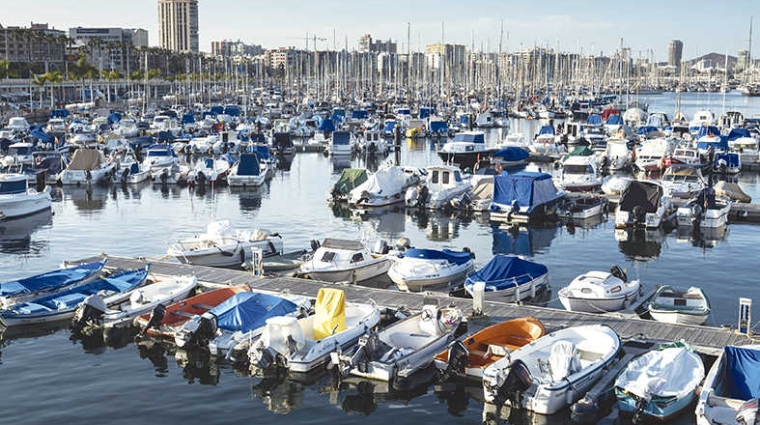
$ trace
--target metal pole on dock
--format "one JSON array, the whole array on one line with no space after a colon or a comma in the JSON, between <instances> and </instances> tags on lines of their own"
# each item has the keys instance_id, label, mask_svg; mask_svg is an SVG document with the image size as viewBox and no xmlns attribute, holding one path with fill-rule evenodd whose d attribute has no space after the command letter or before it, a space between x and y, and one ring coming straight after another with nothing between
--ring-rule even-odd
<instances>
[{"instance_id":1,"label":"metal pole on dock","mask_svg":"<svg viewBox=\"0 0 760 425\"><path fill-rule=\"evenodd\" d=\"M394 128L394 135L395 165L398 166L400 165L400 143L401 145L400 138L401 138L400 131L400 126L401 125L397 124Z\"/></svg>"}]
</instances>

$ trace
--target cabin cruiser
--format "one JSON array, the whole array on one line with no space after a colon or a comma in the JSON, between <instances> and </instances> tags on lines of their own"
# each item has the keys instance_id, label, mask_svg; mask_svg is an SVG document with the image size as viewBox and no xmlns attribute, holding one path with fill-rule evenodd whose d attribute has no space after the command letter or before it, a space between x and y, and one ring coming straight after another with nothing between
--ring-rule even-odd
<instances>
[{"instance_id":1,"label":"cabin cruiser","mask_svg":"<svg viewBox=\"0 0 760 425\"><path fill-rule=\"evenodd\" d=\"M619 229L630 227L643 227L651 229L659 228L664 222L672 218L673 210L670 197L665 194L663 188L658 182L650 181L632 180L622 192L615 214L615 227Z\"/></svg>"},{"instance_id":2,"label":"cabin cruiser","mask_svg":"<svg viewBox=\"0 0 760 425\"><path fill-rule=\"evenodd\" d=\"M160 172L161 170L179 162L178 156L172 148L172 146L167 144L154 144L147 149L143 163L146 168L150 168L150 171L154 173Z\"/></svg>"},{"instance_id":3,"label":"cabin cruiser","mask_svg":"<svg viewBox=\"0 0 760 425\"><path fill-rule=\"evenodd\" d=\"M639 169L647 171L658 171L662 169L664 165L663 160L672 156L675 146L673 139L660 138L656 138L644 141L640 147L636 149L635 154L636 159L635 164Z\"/></svg>"},{"instance_id":4,"label":"cabin cruiser","mask_svg":"<svg viewBox=\"0 0 760 425\"><path fill-rule=\"evenodd\" d=\"M27 216L51 208L50 186L46 186L42 192L38 192L34 189L28 187L28 180L26 176L22 174L0 174L0 220L3 220Z\"/></svg>"},{"instance_id":5,"label":"cabin cruiser","mask_svg":"<svg viewBox=\"0 0 760 425\"><path fill-rule=\"evenodd\" d=\"M487 148L485 142L485 136L483 132L473 131L469 131L456 134L453 140L446 143L438 150L438 155L444 162L457 164L462 168L472 167L481 160L493 153L494 149Z\"/></svg>"},{"instance_id":6,"label":"cabin cruiser","mask_svg":"<svg viewBox=\"0 0 760 425\"><path fill-rule=\"evenodd\" d=\"M602 180L597 170L596 156L569 156L563 161L559 179L558 180L559 185L566 191L593 191L599 189L602 184Z\"/></svg>"},{"instance_id":7,"label":"cabin cruiser","mask_svg":"<svg viewBox=\"0 0 760 425\"><path fill-rule=\"evenodd\" d=\"M639 280L628 281L627 274L617 266L613 266L610 272L596 271L589 271L575 278L570 284L559 291L559 299L566 310L577 312L602 313L621 310L635 302L642 293L642 289Z\"/></svg>"},{"instance_id":8,"label":"cabin cruiser","mask_svg":"<svg viewBox=\"0 0 760 425\"><path fill-rule=\"evenodd\" d=\"M660 180L660 182L665 194L673 198L682 198L686 199L694 197L705 188L707 184L699 168L688 165L679 165L673 164L665 170Z\"/></svg>"},{"instance_id":9,"label":"cabin cruiser","mask_svg":"<svg viewBox=\"0 0 760 425\"><path fill-rule=\"evenodd\" d=\"M238 186L244 187L249 186L253 187L262 185L267 180L267 174L262 172L260 162L257 155L252 153L241 154L237 162L230 168L227 179L229 186L233 187Z\"/></svg>"},{"instance_id":10,"label":"cabin cruiser","mask_svg":"<svg viewBox=\"0 0 760 425\"><path fill-rule=\"evenodd\" d=\"M34 161L33 153L34 151L34 146L32 143L24 142L17 142L9 145L7 154L0 162L0 166L7 167L14 165L26 165L31 166Z\"/></svg>"},{"instance_id":11,"label":"cabin cruiser","mask_svg":"<svg viewBox=\"0 0 760 425\"><path fill-rule=\"evenodd\" d=\"M463 177L459 168L452 165L435 165L426 168L426 178L418 185L407 190L405 197L405 206L412 207L438 209L449 206L451 201L465 193L471 188L470 179Z\"/></svg>"},{"instance_id":12,"label":"cabin cruiser","mask_svg":"<svg viewBox=\"0 0 760 425\"><path fill-rule=\"evenodd\" d=\"M74 153L68 167L59 174L59 178L62 184L66 185L88 183L95 183L107 180L111 178L115 169L115 165L112 161L108 161L105 157L102 151L88 148L79 148Z\"/></svg>"},{"instance_id":13,"label":"cabin cruiser","mask_svg":"<svg viewBox=\"0 0 760 425\"><path fill-rule=\"evenodd\" d=\"M388 153L389 147L379 130L365 130L363 139L360 142L361 148L366 154L371 155L375 154L384 155Z\"/></svg>"},{"instance_id":14,"label":"cabin cruiser","mask_svg":"<svg viewBox=\"0 0 760 425\"><path fill-rule=\"evenodd\" d=\"M334 131L331 136L328 147L329 154L333 156L350 156L353 151L352 141L353 137L349 131Z\"/></svg>"}]
</instances>

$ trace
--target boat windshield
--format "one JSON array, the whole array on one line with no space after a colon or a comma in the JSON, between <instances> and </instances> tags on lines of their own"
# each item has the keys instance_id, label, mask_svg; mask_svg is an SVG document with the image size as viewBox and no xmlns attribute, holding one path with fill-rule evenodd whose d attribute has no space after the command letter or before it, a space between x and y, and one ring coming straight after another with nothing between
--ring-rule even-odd
<instances>
[{"instance_id":1,"label":"boat windshield","mask_svg":"<svg viewBox=\"0 0 760 425\"><path fill-rule=\"evenodd\" d=\"M23 156L30 155L33 149L29 146L22 146L20 147L11 147L9 150L9 155L19 155Z\"/></svg>"},{"instance_id":2,"label":"boat windshield","mask_svg":"<svg viewBox=\"0 0 760 425\"><path fill-rule=\"evenodd\" d=\"M19 180L17 181L0 182L0 194L3 195L24 193L26 190L26 180Z\"/></svg>"},{"instance_id":3,"label":"boat windshield","mask_svg":"<svg viewBox=\"0 0 760 425\"><path fill-rule=\"evenodd\" d=\"M593 174L593 169L590 165L576 164L568 164L563 167L564 174Z\"/></svg>"}]
</instances>

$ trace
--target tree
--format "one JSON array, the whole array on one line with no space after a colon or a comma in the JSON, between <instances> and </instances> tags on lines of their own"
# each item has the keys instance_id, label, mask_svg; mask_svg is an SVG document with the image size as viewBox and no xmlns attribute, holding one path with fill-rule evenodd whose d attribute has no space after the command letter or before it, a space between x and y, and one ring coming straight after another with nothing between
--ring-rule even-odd
<instances>
[{"instance_id":1,"label":"tree","mask_svg":"<svg viewBox=\"0 0 760 425\"><path fill-rule=\"evenodd\" d=\"M10 62L7 60L2 59L4 60L0 60L0 80L2 80L9 77L10 76L9 69Z\"/></svg>"}]
</instances>

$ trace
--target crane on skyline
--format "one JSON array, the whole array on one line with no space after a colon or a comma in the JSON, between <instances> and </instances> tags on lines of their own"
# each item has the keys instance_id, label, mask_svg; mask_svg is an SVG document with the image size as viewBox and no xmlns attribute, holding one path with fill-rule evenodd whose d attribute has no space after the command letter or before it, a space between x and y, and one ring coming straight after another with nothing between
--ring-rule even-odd
<instances>
[{"instance_id":1,"label":"crane on skyline","mask_svg":"<svg viewBox=\"0 0 760 425\"><path fill-rule=\"evenodd\" d=\"M316 52L317 48L317 44L316 46L317 41L327 41L327 38L317 37L315 33L311 36L309 36L308 31L305 37L286 37L290 39L294 39L305 40L306 46L306 51L310 50L309 49L309 41L313 39L313 47Z\"/></svg>"}]
</instances>

